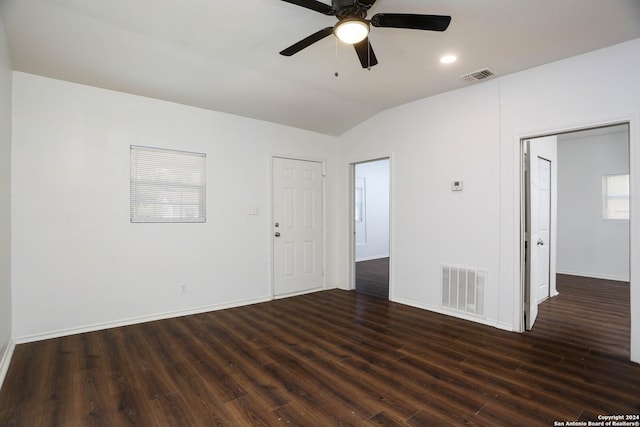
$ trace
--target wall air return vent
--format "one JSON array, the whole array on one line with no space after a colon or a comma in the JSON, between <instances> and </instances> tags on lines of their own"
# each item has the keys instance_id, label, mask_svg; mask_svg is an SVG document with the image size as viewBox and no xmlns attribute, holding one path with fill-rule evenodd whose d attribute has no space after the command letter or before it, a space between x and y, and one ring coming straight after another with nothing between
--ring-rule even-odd
<instances>
[{"instance_id":1,"label":"wall air return vent","mask_svg":"<svg viewBox=\"0 0 640 427\"><path fill-rule=\"evenodd\" d=\"M486 272L482 270L442 265L442 307L464 312L476 316L484 317L484 310L485 302L484 293L486 278Z\"/></svg>"},{"instance_id":2,"label":"wall air return vent","mask_svg":"<svg viewBox=\"0 0 640 427\"><path fill-rule=\"evenodd\" d=\"M494 73L488 69L484 68L486 69L479 70L465 75L459 76L466 81L468 81L472 82L484 80L492 77L496 75Z\"/></svg>"}]
</instances>

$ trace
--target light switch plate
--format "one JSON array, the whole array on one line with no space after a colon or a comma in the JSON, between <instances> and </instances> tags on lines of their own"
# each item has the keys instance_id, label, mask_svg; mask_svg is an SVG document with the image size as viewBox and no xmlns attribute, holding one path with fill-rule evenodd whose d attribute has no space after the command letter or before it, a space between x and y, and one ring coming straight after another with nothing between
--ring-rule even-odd
<instances>
[{"instance_id":1,"label":"light switch plate","mask_svg":"<svg viewBox=\"0 0 640 427\"><path fill-rule=\"evenodd\" d=\"M452 181L451 186L451 190L454 191L462 191L463 189L463 181L459 180L455 180L457 181Z\"/></svg>"}]
</instances>

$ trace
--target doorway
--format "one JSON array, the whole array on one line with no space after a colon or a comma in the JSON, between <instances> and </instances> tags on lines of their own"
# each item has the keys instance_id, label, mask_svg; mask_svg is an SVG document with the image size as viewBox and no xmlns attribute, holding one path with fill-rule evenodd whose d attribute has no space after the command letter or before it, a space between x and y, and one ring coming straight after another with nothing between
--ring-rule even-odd
<instances>
[{"instance_id":1,"label":"doorway","mask_svg":"<svg viewBox=\"0 0 640 427\"><path fill-rule=\"evenodd\" d=\"M357 163L353 164L354 177L353 184L353 200L354 256L355 288L356 292L389 299L390 243L390 158L384 158L375 160Z\"/></svg>"},{"instance_id":2,"label":"doorway","mask_svg":"<svg viewBox=\"0 0 640 427\"><path fill-rule=\"evenodd\" d=\"M550 138L554 140L556 145L554 151L556 168L552 166L551 181L551 215L549 239L550 267L549 296L553 297L562 292L562 286L578 283L598 281L603 288L617 282L622 286L629 287L630 275L630 159L629 150L630 146L629 123L624 123L562 133L544 138L530 138L522 141L523 174L522 203L522 258L524 309L524 326L527 331L534 327L539 304L556 304L552 301L545 302L536 275L544 265L536 260L539 237L534 222L538 218L536 197L539 193L530 183L532 177L541 171L533 165L532 157L540 157L528 150L538 147L537 142ZM607 193L608 181L612 189ZM571 288L571 294L575 295L576 289ZM606 303L606 298L596 303Z\"/></svg>"}]
</instances>

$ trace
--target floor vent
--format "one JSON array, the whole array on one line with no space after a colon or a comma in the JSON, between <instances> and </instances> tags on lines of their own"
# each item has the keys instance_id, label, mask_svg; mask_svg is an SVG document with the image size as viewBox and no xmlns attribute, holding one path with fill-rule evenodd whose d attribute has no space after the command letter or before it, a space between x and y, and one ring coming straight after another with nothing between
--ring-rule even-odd
<instances>
[{"instance_id":1,"label":"floor vent","mask_svg":"<svg viewBox=\"0 0 640 427\"><path fill-rule=\"evenodd\" d=\"M442 266L442 306L448 308L460 311L477 316L484 316L484 292L486 277L486 272L481 270L450 266Z\"/></svg>"},{"instance_id":2,"label":"floor vent","mask_svg":"<svg viewBox=\"0 0 640 427\"><path fill-rule=\"evenodd\" d=\"M494 73L488 69L483 69L465 75L459 76L466 81L474 82L477 81L483 80L495 76L495 73Z\"/></svg>"}]
</instances>

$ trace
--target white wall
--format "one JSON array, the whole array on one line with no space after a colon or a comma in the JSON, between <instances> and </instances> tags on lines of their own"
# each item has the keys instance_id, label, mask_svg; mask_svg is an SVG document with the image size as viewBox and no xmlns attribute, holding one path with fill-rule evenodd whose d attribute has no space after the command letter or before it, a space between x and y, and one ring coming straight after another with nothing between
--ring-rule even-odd
<instances>
[{"instance_id":1,"label":"white wall","mask_svg":"<svg viewBox=\"0 0 640 427\"><path fill-rule=\"evenodd\" d=\"M600 131L585 133L559 135L558 155L560 164L558 188L559 200L558 233L558 272L568 274L625 281L629 281L629 220L603 220L602 179L604 175L629 173L629 157L628 134L626 126L609 128L609 133L604 134Z\"/></svg>"},{"instance_id":2,"label":"white wall","mask_svg":"<svg viewBox=\"0 0 640 427\"><path fill-rule=\"evenodd\" d=\"M389 257L389 159L355 164L355 178L363 178L365 182L365 215L366 243L356 245L356 261L368 260Z\"/></svg>"},{"instance_id":3,"label":"white wall","mask_svg":"<svg viewBox=\"0 0 640 427\"><path fill-rule=\"evenodd\" d=\"M486 318L482 322L517 331L522 330L522 272L520 264L520 220L521 216L520 149L521 139L605 123L631 121L631 169L638 177L640 164L640 136L637 128L640 116L640 86L636 83L640 70L640 38L619 45L499 78L395 108L381 113L342 136L342 161L344 165L355 159L392 152L391 271L391 299L439 311L440 266L445 263L482 268L488 270ZM640 266L634 265L631 272L632 360L640 361ZM632 193L632 224L640 225L640 188L635 184ZM640 259L640 237L636 229L632 230L631 259ZM449 190L450 180L464 179L464 192L453 193ZM344 215L342 228L344 248L348 247L348 215ZM343 188L348 188L348 167L340 169ZM347 278L350 269L346 263L340 266L340 274ZM348 254L343 253L341 259L348 260Z\"/></svg>"},{"instance_id":4,"label":"white wall","mask_svg":"<svg viewBox=\"0 0 640 427\"><path fill-rule=\"evenodd\" d=\"M271 256L270 175L271 155L278 154L327 160L327 248L335 247L335 174L336 138L244 118L15 72L13 82L14 139L13 144L13 277L15 338L22 341L129 322L270 299L271 292ZM133 144L207 153L207 222L203 224L131 224L129 218L129 146ZM327 284L335 287L335 257L329 249L327 261ZM259 207L261 215L246 215L249 207ZM187 283L188 294L180 295L180 283Z\"/></svg>"},{"instance_id":5,"label":"white wall","mask_svg":"<svg viewBox=\"0 0 640 427\"><path fill-rule=\"evenodd\" d=\"M391 156L391 245L390 298L395 301L436 311L447 312L440 307L440 276L442 263L482 269L488 272L489 285L487 289L489 300L496 301L500 299L496 284L499 271L499 184L499 101L496 81L447 93L388 110L343 135L342 154L345 165L354 159L379 157L383 153ZM498 305L494 303L487 306L485 323L498 324ZM460 192L451 192L451 183L455 180L463 180L465 189ZM343 237L348 238L346 227Z\"/></svg>"},{"instance_id":6,"label":"white wall","mask_svg":"<svg viewBox=\"0 0 640 427\"><path fill-rule=\"evenodd\" d=\"M8 366L12 345L12 312L11 279L11 104L12 80L9 54L2 20L0 17L0 385L1 385Z\"/></svg>"}]
</instances>

